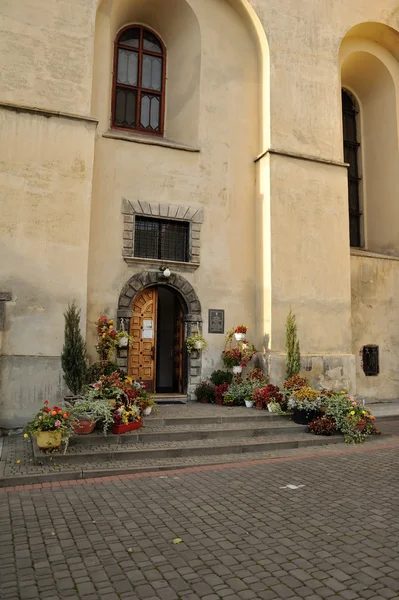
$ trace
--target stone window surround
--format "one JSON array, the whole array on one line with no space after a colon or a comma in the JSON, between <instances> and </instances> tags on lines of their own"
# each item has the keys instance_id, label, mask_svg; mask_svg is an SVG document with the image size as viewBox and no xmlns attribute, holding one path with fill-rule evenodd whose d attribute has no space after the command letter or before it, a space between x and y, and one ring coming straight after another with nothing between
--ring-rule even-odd
<instances>
[{"instance_id":1,"label":"stone window surround","mask_svg":"<svg viewBox=\"0 0 399 600\"><path fill-rule=\"evenodd\" d=\"M200 263L201 229L204 217L204 213L203 208L189 206L165 204L157 202L150 202L139 200L129 200L123 197L122 202L123 226L123 246L122 255L127 263L147 261L150 260L155 263L168 263L168 260L148 259L134 256L134 243L135 221L135 215L189 222L190 226L189 241L189 262L185 263L180 263L174 262L174 266L180 264L185 267L194 269L198 267Z\"/></svg>"}]
</instances>

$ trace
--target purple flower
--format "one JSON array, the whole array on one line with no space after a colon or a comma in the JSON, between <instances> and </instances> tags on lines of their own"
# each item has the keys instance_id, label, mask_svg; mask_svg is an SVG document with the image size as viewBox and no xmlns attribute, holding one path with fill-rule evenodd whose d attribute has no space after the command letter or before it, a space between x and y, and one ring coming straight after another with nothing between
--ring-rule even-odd
<instances>
[{"instance_id":1,"label":"purple flower","mask_svg":"<svg viewBox=\"0 0 399 600\"><path fill-rule=\"evenodd\" d=\"M58 420L54 423L55 427L57 427L61 426L61 422L62 421Z\"/></svg>"}]
</instances>

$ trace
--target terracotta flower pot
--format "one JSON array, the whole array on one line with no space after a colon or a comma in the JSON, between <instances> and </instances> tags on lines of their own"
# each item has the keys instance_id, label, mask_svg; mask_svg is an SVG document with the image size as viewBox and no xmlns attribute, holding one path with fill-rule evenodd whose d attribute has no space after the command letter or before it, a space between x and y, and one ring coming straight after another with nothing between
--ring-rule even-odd
<instances>
[{"instance_id":1,"label":"terracotta flower pot","mask_svg":"<svg viewBox=\"0 0 399 600\"><path fill-rule=\"evenodd\" d=\"M201 403L207 403L209 402L208 398L201 398L197 400Z\"/></svg>"},{"instance_id":2,"label":"terracotta flower pot","mask_svg":"<svg viewBox=\"0 0 399 600\"><path fill-rule=\"evenodd\" d=\"M50 449L57 448L61 445L62 441L62 431L41 431L36 434L36 440L37 444L40 449Z\"/></svg>"},{"instance_id":3,"label":"terracotta flower pot","mask_svg":"<svg viewBox=\"0 0 399 600\"><path fill-rule=\"evenodd\" d=\"M130 431L138 429L142 426L142 418L137 421L131 422L127 424L113 424L111 429L113 433L117 435L129 432Z\"/></svg>"},{"instance_id":4,"label":"terracotta flower pot","mask_svg":"<svg viewBox=\"0 0 399 600\"><path fill-rule=\"evenodd\" d=\"M216 400L215 398L215 403L220 406L223 406L223 398L217 398Z\"/></svg>"},{"instance_id":5,"label":"terracotta flower pot","mask_svg":"<svg viewBox=\"0 0 399 600\"><path fill-rule=\"evenodd\" d=\"M363 432L367 425L367 421L366 419L362 419L356 424L355 429L356 431Z\"/></svg>"},{"instance_id":6,"label":"terracotta flower pot","mask_svg":"<svg viewBox=\"0 0 399 600\"><path fill-rule=\"evenodd\" d=\"M77 421L72 424L74 430L76 434L80 435L84 435L91 434L93 431L96 425L96 419L84 418L78 418Z\"/></svg>"}]
</instances>

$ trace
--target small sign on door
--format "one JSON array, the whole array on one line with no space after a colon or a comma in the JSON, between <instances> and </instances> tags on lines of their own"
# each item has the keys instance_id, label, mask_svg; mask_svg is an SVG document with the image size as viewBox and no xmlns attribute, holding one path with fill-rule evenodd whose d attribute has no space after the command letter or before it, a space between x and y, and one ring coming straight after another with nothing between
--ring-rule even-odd
<instances>
[{"instance_id":1,"label":"small sign on door","mask_svg":"<svg viewBox=\"0 0 399 600\"><path fill-rule=\"evenodd\" d=\"M153 329L145 329L147 330L143 330L142 335L142 339L153 339L154 335L154 333Z\"/></svg>"},{"instance_id":2,"label":"small sign on door","mask_svg":"<svg viewBox=\"0 0 399 600\"><path fill-rule=\"evenodd\" d=\"M144 319L143 322L142 329L145 330L153 329L153 320L151 319Z\"/></svg>"}]
</instances>

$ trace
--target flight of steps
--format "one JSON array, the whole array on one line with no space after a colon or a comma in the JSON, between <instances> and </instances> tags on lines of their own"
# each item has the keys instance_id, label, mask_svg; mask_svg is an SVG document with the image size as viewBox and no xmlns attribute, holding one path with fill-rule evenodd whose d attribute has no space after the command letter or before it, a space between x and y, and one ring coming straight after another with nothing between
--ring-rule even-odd
<instances>
[{"instance_id":1,"label":"flight of steps","mask_svg":"<svg viewBox=\"0 0 399 600\"><path fill-rule=\"evenodd\" d=\"M315 436L307 433L307 427L295 424L286 417L276 417L265 411L247 410L229 411L222 407L215 407L217 411L189 416L189 412L180 416L176 409L169 418L166 410L161 417L148 417L141 429L119 436L110 433L105 437L100 429L87 436L74 436L71 440L66 454L44 455L34 446L34 460L44 464L57 463L65 468L69 464L72 469L82 469L82 476L96 476L112 473L130 473L154 470L171 469L239 461L260 458L263 454L283 450L324 445L343 441L341 435L330 438Z\"/></svg>"}]
</instances>

